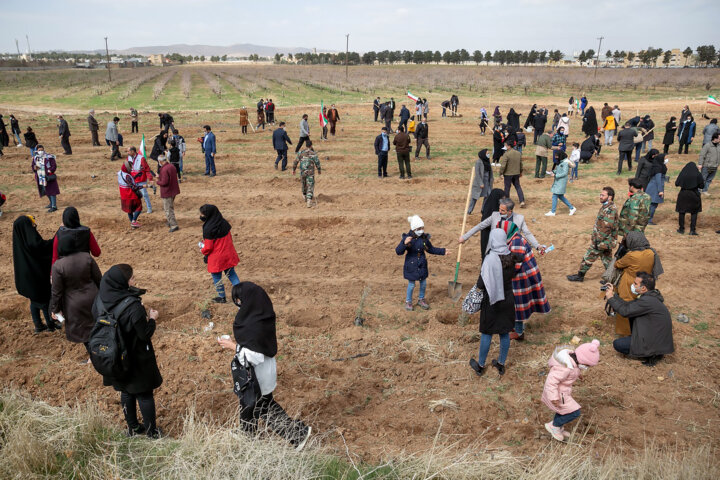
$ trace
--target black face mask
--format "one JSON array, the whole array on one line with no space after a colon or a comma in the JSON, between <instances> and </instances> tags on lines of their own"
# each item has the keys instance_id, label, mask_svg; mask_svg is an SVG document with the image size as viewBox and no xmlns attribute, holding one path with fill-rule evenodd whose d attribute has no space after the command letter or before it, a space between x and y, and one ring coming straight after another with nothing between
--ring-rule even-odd
<instances>
[{"instance_id":1,"label":"black face mask","mask_svg":"<svg viewBox=\"0 0 720 480\"><path fill-rule=\"evenodd\" d=\"M203 222L205 222L207 219L208 218L202 215L198 218Z\"/></svg>"}]
</instances>

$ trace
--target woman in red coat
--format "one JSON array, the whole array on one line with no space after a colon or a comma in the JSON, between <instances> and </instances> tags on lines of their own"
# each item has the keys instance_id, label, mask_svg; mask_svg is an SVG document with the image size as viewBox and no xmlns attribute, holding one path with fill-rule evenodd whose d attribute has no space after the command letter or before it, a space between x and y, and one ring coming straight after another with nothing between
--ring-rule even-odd
<instances>
[{"instance_id":1,"label":"woman in red coat","mask_svg":"<svg viewBox=\"0 0 720 480\"><path fill-rule=\"evenodd\" d=\"M139 197L140 188L131 174L132 168L132 163L126 160L118 173L118 180L122 210L127 213L132 229L141 227L137 220L142 210L141 193Z\"/></svg>"},{"instance_id":2,"label":"woman in red coat","mask_svg":"<svg viewBox=\"0 0 720 480\"><path fill-rule=\"evenodd\" d=\"M226 303L226 296L222 278L224 272L233 286L240 283L234 268L239 262L239 258L235 249L230 231L231 226L223 217L216 206L207 204L200 207L200 218L203 222L203 241L198 244L207 264L207 268L212 277L215 288L218 294L213 301L217 303Z\"/></svg>"}]
</instances>

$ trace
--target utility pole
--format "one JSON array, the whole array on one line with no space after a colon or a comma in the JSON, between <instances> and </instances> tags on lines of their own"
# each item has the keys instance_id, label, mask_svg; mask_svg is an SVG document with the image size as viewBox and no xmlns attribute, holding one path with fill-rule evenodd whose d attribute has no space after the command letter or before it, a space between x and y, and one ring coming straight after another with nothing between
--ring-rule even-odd
<instances>
[{"instance_id":1,"label":"utility pole","mask_svg":"<svg viewBox=\"0 0 720 480\"><path fill-rule=\"evenodd\" d=\"M348 79L348 64L349 44L349 34L346 34L346 55L345 59L346 73L346 82Z\"/></svg>"},{"instance_id":2,"label":"utility pole","mask_svg":"<svg viewBox=\"0 0 720 480\"><path fill-rule=\"evenodd\" d=\"M600 37L598 37L599 43L596 59L595 71L594 72L594 76L595 78L597 74L597 70L599 63L599 55L600 55L602 40L605 38L602 36Z\"/></svg>"},{"instance_id":3,"label":"utility pole","mask_svg":"<svg viewBox=\"0 0 720 480\"><path fill-rule=\"evenodd\" d=\"M111 77L110 64L110 59L109 54L108 45L107 41L108 37L104 37L104 38L106 45L106 61L107 61L106 65L108 73L109 81L110 82L112 81Z\"/></svg>"},{"instance_id":4,"label":"utility pole","mask_svg":"<svg viewBox=\"0 0 720 480\"><path fill-rule=\"evenodd\" d=\"M28 60L31 60L32 56L29 42L29 38L27 34L26 36L26 40L28 49Z\"/></svg>"},{"instance_id":5,"label":"utility pole","mask_svg":"<svg viewBox=\"0 0 720 480\"><path fill-rule=\"evenodd\" d=\"M21 53L19 49L19 44L17 39L15 39L16 47L18 55L18 59L21 55Z\"/></svg>"}]
</instances>

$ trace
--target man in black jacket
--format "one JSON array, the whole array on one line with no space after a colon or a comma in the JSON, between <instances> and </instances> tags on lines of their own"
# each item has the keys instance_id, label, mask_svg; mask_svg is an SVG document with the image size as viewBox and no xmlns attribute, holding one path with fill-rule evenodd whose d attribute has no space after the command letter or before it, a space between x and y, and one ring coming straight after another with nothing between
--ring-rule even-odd
<instances>
[{"instance_id":1,"label":"man in black jacket","mask_svg":"<svg viewBox=\"0 0 720 480\"><path fill-rule=\"evenodd\" d=\"M168 113L160 113L158 114L160 121L160 127L166 132L164 133L168 133L169 130L172 126L174 129L174 120L172 116Z\"/></svg>"},{"instance_id":2,"label":"man in black jacket","mask_svg":"<svg viewBox=\"0 0 720 480\"><path fill-rule=\"evenodd\" d=\"M624 124L622 129L617 135L619 155L617 174L619 176L622 172L623 159L627 159L628 167L628 171L632 171L632 156L631 156L634 145L635 146L634 142L635 132L631 127L629 122Z\"/></svg>"},{"instance_id":3,"label":"man in black jacket","mask_svg":"<svg viewBox=\"0 0 720 480\"><path fill-rule=\"evenodd\" d=\"M597 133L595 135L591 135L586 138L582 143L580 148L581 152L580 157L580 163L589 163L590 159L595 155L599 155L601 147L599 140L601 134Z\"/></svg>"},{"instance_id":4,"label":"man in black jacket","mask_svg":"<svg viewBox=\"0 0 720 480\"><path fill-rule=\"evenodd\" d=\"M391 125L393 117L393 110L391 106L390 102L386 102L386 107L383 112L383 119L385 123L385 127L387 128L387 133L392 132L392 128Z\"/></svg>"},{"instance_id":5,"label":"man in black jacket","mask_svg":"<svg viewBox=\"0 0 720 480\"><path fill-rule=\"evenodd\" d=\"M424 118L416 127L415 132L417 147L416 146L415 158L417 159L419 156L420 150L423 145L426 147L426 157L429 161L430 157L430 147L428 139L428 126Z\"/></svg>"},{"instance_id":6,"label":"man in black jacket","mask_svg":"<svg viewBox=\"0 0 720 480\"><path fill-rule=\"evenodd\" d=\"M406 108L405 104L401 104L401 109L399 115L399 121L400 121L398 129L403 128L407 131L407 123L411 115L410 116L410 111Z\"/></svg>"},{"instance_id":7,"label":"man in black jacket","mask_svg":"<svg viewBox=\"0 0 720 480\"><path fill-rule=\"evenodd\" d=\"M377 122L378 120L378 116L380 109L380 97L377 97L373 102L374 117L374 121Z\"/></svg>"},{"instance_id":8,"label":"man in black jacket","mask_svg":"<svg viewBox=\"0 0 720 480\"><path fill-rule=\"evenodd\" d=\"M547 110L541 107L536 111L535 116L533 122L534 134L534 138L533 143L537 145L537 139L545 130L546 125L547 121Z\"/></svg>"},{"instance_id":9,"label":"man in black jacket","mask_svg":"<svg viewBox=\"0 0 720 480\"><path fill-rule=\"evenodd\" d=\"M90 110L87 120L89 129L91 133L92 141L92 146L100 146L98 135L99 124L94 117L95 110Z\"/></svg>"},{"instance_id":10,"label":"man in black jacket","mask_svg":"<svg viewBox=\"0 0 720 480\"><path fill-rule=\"evenodd\" d=\"M275 161L275 169L278 169L278 163L282 160L282 171L287 170L287 157L288 145L293 143L287 134L285 128L285 122L279 122L279 128L274 131L272 137L273 148L276 150L278 155Z\"/></svg>"},{"instance_id":11,"label":"man in black jacket","mask_svg":"<svg viewBox=\"0 0 720 480\"><path fill-rule=\"evenodd\" d=\"M67 122L62 115L57 115L58 123L58 132L65 155L72 155L72 149L69 140L70 135L69 127Z\"/></svg>"},{"instance_id":12,"label":"man in black jacket","mask_svg":"<svg viewBox=\"0 0 720 480\"><path fill-rule=\"evenodd\" d=\"M374 143L375 154L378 156L378 177L383 178L388 177L387 170L388 155L390 144L387 127L382 127L381 134L376 137Z\"/></svg>"}]
</instances>

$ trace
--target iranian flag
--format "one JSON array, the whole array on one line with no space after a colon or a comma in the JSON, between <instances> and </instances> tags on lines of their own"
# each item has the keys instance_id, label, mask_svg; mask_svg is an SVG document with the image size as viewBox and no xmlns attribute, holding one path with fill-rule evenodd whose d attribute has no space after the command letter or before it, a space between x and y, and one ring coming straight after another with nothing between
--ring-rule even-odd
<instances>
[{"instance_id":1,"label":"iranian flag","mask_svg":"<svg viewBox=\"0 0 720 480\"><path fill-rule=\"evenodd\" d=\"M412 92L407 91L407 97L416 102L419 100L419 97L416 96L411 93Z\"/></svg>"},{"instance_id":2,"label":"iranian flag","mask_svg":"<svg viewBox=\"0 0 720 480\"><path fill-rule=\"evenodd\" d=\"M321 105L319 115L319 120L321 128L323 128L328 124L328 120L326 116L324 115L323 111L324 107L322 99L321 101Z\"/></svg>"},{"instance_id":3,"label":"iranian flag","mask_svg":"<svg viewBox=\"0 0 720 480\"><path fill-rule=\"evenodd\" d=\"M139 152L142 156L142 158L146 160L145 142L145 138L143 133L139 151Z\"/></svg>"},{"instance_id":4,"label":"iranian flag","mask_svg":"<svg viewBox=\"0 0 720 480\"><path fill-rule=\"evenodd\" d=\"M707 103L716 106L720 106L720 103L714 96L708 95L707 99Z\"/></svg>"},{"instance_id":5,"label":"iranian flag","mask_svg":"<svg viewBox=\"0 0 720 480\"><path fill-rule=\"evenodd\" d=\"M575 100L576 104L576 110L579 111L580 109L580 104L579 99L576 98Z\"/></svg>"}]
</instances>

